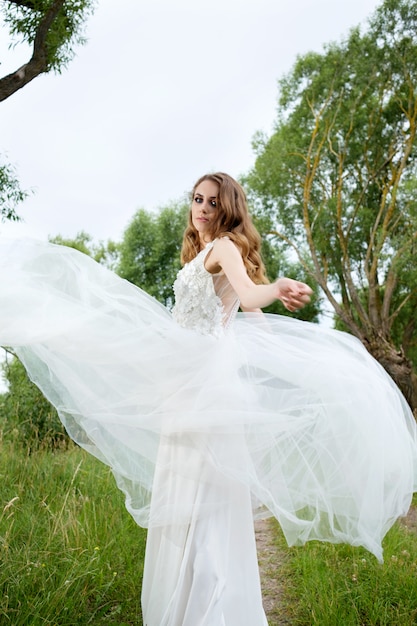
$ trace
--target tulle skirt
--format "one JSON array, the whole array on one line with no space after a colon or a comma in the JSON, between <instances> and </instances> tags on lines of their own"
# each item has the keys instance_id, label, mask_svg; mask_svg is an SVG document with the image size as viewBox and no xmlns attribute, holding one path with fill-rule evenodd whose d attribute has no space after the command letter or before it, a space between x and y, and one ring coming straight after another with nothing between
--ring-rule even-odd
<instances>
[{"instance_id":1,"label":"tulle skirt","mask_svg":"<svg viewBox=\"0 0 417 626\"><path fill-rule=\"evenodd\" d=\"M109 465L126 499L126 506L138 524L155 530L178 526L197 528L212 511L224 511L230 504L231 490L242 487L250 499L249 509L254 517L276 516L291 546L314 539L360 545L382 559L381 539L396 519L407 512L417 484L417 442L415 421L405 400L386 372L353 336L285 317L272 315L240 314L222 338L201 335L176 325L169 311L142 291L75 250L41 242L0 240L0 344L14 349L34 381L56 408L70 436L81 446Z\"/></svg>"}]
</instances>

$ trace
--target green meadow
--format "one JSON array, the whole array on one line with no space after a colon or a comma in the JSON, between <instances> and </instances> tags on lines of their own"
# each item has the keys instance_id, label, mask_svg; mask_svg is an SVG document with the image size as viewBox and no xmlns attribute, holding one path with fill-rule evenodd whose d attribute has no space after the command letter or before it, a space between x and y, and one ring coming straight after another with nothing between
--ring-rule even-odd
<instances>
[{"instance_id":1,"label":"green meadow","mask_svg":"<svg viewBox=\"0 0 417 626\"><path fill-rule=\"evenodd\" d=\"M117 489L112 475L108 468L74 445L64 452L43 450L27 455L3 442L0 457L0 480L1 502L0 525L0 624L17 626L131 625L141 625L140 598L146 532L137 526L124 507L123 496Z\"/></svg>"},{"instance_id":2,"label":"green meadow","mask_svg":"<svg viewBox=\"0 0 417 626\"><path fill-rule=\"evenodd\" d=\"M270 626L290 625L305 626L411 626L417 624L417 500L415 496L410 515L395 524L384 539L384 564L380 563L366 550L345 545L311 542L300 548L288 548L277 524L272 524L277 552L281 555L280 564L281 569L282 601L279 614L270 616Z\"/></svg>"},{"instance_id":3,"label":"green meadow","mask_svg":"<svg viewBox=\"0 0 417 626\"><path fill-rule=\"evenodd\" d=\"M140 605L141 581L147 532L137 526L125 509L123 499L108 468L76 446L60 451L39 450L29 454L9 441L2 441L0 458L0 624L14 626L142 625ZM417 624L417 534L415 518L396 523L384 541L385 562L381 565L367 551L342 545L337 546L313 542L302 548L288 548L277 524L270 525L276 546L276 556L271 555L270 570L281 569L281 604L278 613L269 615L270 626L285 624L304 626L409 626Z\"/></svg>"}]
</instances>

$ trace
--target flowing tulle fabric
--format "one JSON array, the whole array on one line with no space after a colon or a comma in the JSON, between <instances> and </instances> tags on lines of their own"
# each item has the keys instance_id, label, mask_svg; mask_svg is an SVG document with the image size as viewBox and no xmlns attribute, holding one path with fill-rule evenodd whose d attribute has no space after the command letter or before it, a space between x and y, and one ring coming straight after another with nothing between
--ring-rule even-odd
<instances>
[{"instance_id":1,"label":"flowing tulle fabric","mask_svg":"<svg viewBox=\"0 0 417 626\"><path fill-rule=\"evenodd\" d=\"M315 539L361 545L382 559L381 540L396 518L406 513L417 484L417 443L415 422L407 404L393 382L356 339L346 334L280 316L240 314L222 337L204 336L176 325L170 312L149 296L73 249L37 242L0 241L0 344L13 348L45 395L52 401L72 438L111 467L119 487L125 492L127 508L138 523L167 533L166 527L182 526L199 535L207 512L219 511L220 518L230 503L230 494L239 484L249 493L254 516L276 516L291 546Z\"/></svg>"}]
</instances>

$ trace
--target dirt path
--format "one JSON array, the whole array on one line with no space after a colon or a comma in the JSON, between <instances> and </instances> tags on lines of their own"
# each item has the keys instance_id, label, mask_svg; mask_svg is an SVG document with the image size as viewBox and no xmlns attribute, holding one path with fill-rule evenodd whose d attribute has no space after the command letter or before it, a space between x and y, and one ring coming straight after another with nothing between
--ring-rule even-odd
<instances>
[{"instance_id":1,"label":"dirt path","mask_svg":"<svg viewBox=\"0 0 417 626\"><path fill-rule=\"evenodd\" d=\"M255 523L255 532L257 547L263 599L264 609L267 616L269 626L291 626L291 619L285 612L282 599L284 582L281 571L280 564L285 558L285 553L281 552L274 541L274 533L271 520L260 520ZM405 518L400 519L399 523L409 529L409 531L417 534L417 507L413 506L410 510Z\"/></svg>"},{"instance_id":2,"label":"dirt path","mask_svg":"<svg viewBox=\"0 0 417 626\"><path fill-rule=\"evenodd\" d=\"M273 539L273 532L270 520L260 520L255 523L255 532L257 547L263 599L264 609L268 619L269 626L289 626L291 622L285 614L282 604L282 591L283 583L280 568L280 563L285 556L281 554Z\"/></svg>"}]
</instances>

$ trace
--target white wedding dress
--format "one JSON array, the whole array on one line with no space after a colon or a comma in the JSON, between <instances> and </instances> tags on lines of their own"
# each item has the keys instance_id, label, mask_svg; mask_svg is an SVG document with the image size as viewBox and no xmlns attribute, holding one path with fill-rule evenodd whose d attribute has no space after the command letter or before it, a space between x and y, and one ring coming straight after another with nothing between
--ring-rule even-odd
<instances>
[{"instance_id":1,"label":"white wedding dress","mask_svg":"<svg viewBox=\"0 0 417 626\"><path fill-rule=\"evenodd\" d=\"M118 485L126 495L126 506L139 525L149 527L142 598L145 626L263 626L267 623L262 607L252 517L276 516L290 545L299 545L313 539L362 545L382 560L382 539L395 520L406 513L417 485L417 441L415 421L403 396L383 369L353 336L282 316L236 313L239 303L224 274L210 275L203 265L212 243L180 272L175 285L176 305L172 313L142 291L75 250L43 242L0 240L0 345L12 347L42 391L53 403L72 438L111 467Z\"/></svg>"}]
</instances>

